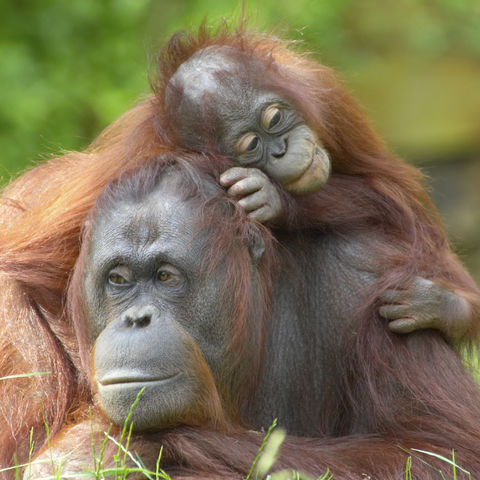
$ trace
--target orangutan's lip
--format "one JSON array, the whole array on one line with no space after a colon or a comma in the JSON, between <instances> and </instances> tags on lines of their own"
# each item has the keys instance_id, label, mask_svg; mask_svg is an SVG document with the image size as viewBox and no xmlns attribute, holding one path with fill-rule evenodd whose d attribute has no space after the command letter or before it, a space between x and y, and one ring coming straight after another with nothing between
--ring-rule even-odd
<instances>
[{"instance_id":1,"label":"orangutan's lip","mask_svg":"<svg viewBox=\"0 0 480 480\"><path fill-rule=\"evenodd\" d=\"M312 142L312 149L310 157L310 161L306 166L302 172L294 179L291 180L284 184L284 188L288 189L288 187L294 184L304 176L309 170L313 168L315 158L317 149L319 148L316 144Z\"/></svg>"},{"instance_id":2,"label":"orangutan's lip","mask_svg":"<svg viewBox=\"0 0 480 480\"><path fill-rule=\"evenodd\" d=\"M296 180L284 184L285 189L292 193L302 195L318 191L326 182L330 174L331 165L329 157L325 150L317 144L312 141L312 149L309 157L309 161L307 166Z\"/></svg>"},{"instance_id":3,"label":"orangutan's lip","mask_svg":"<svg viewBox=\"0 0 480 480\"><path fill-rule=\"evenodd\" d=\"M181 372L177 372L171 375L159 377L148 376L136 374L135 372L114 372L104 376L100 379L98 379L98 383L103 386L115 385L122 384L131 384L135 383L139 384L154 383L160 383L172 380L177 377L181 375Z\"/></svg>"}]
</instances>

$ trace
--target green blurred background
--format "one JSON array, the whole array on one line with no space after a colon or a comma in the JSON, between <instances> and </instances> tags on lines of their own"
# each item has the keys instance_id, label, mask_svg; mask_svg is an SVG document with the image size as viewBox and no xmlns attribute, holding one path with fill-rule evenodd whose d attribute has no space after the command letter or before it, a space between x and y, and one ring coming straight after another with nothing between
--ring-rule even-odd
<instances>
[{"instance_id":1,"label":"green blurred background","mask_svg":"<svg viewBox=\"0 0 480 480\"><path fill-rule=\"evenodd\" d=\"M337 69L393 150L421 168L431 176L432 195L443 216L450 238L476 278L480 282L480 0L264 0L245 3L244 7L258 29L273 29L282 36L303 42L303 47L323 62ZM149 75L156 48L177 29L197 25L207 15L212 24L222 17L233 18L241 12L242 4L236 0L0 0L0 175L4 182L27 167L65 149L82 149L108 124L149 91Z\"/></svg>"}]
</instances>

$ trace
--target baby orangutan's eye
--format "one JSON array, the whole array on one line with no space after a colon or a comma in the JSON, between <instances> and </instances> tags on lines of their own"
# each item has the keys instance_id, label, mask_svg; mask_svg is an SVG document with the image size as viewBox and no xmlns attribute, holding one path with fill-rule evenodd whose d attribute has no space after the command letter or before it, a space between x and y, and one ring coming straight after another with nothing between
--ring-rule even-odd
<instances>
[{"instance_id":1,"label":"baby orangutan's eye","mask_svg":"<svg viewBox=\"0 0 480 480\"><path fill-rule=\"evenodd\" d=\"M259 137L252 133L248 133L241 138L237 143L236 148L237 154L242 154L248 152L253 152L257 147L260 141Z\"/></svg>"},{"instance_id":2,"label":"baby orangutan's eye","mask_svg":"<svg viewBox=\"0 0 480 480\"><path fill-rule=\"evenodd\" d=\"M282 117L282 111L275 105L271 105L266 108L262 115L262 123L265 129L270 129L277 125L280 121Z\"/></svg>"}]
</instances>

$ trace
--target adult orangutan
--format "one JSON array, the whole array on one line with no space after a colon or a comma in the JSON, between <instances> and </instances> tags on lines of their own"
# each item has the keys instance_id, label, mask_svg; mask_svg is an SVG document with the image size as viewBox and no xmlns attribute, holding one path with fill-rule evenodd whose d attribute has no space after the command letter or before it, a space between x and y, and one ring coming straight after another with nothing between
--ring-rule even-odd
<instances>
[{"instance_id":1,"label":"adult orangutan","mask_svg":"<svg viewBox=\"0 0 480 480\"><path fill-rule=\"evenodd\" d=\"M388 157L354 107L350 106L351 100L336 88L332 92L332 102L339 102L338 108L353 112L352 122L329 120L330 135L319 135L333 162L333 175L319 193L299 197L291 206L298 215L298 223L312 224L317 230L304 230L299 236L287 230L276 232L276 237L286 246L279 261L285 278L296 277L296 284L277 284L270 317L276 321L266 340L263 378L253 395L242 396L241 421L258 428L269 423L276 414L292 432L306 435L323 434L338 435L353 431L379 431L400 428L383 389L382 377L390 371L368 336L385 338L390 342L406 342L385 333L374 309L365 308L365 315L356 315L358 283L352 282L349 301L336 301L338 293L334 285L343 279L343 265L360 250L362 262L372 261L370 281L379 264L383 271L391 267L395 282L383 278L371 288L371 299L377 301L388 286L401 287L420 284L419 295L409 295L409 303L434 301L431 308L443 319L436 324L453 337L460 331L468 342L476 335L475 287L446 245L443 234L418 205L422 195L414 178L418 173ZM81 404L90 401L88 384L83 373L71 322L63 307L66 285L79 251L80 230L89 209L108 182L146 163L153 157L175 147L175 143L165 138L162 92L125 114L109 128L83 153L70 153L32 169L7 187L2 197L0 240L0 270L3 282L0 297L0 376L29 372L52 372L32 379L19 378L0 381L0 465L9 465L16 450L20 461L27 456L29 431L33 427L37 448L45 441L44 417L54 435L66 423L76 423ZM336 335L347 316L355 323L354 343L348 329L343 342L349 354L331 359L318 349L320 337ZM279 41L240 30L235 36L220 32L214 40L200 33L205 45L223 40L227 46L244 42L246 46L256 44L259 51L281 46ZM332 280L330 289L318 278L321 264L317 253L322 245L329 253ZM297 58L299 78L310 77L321 67ZM287 374L276 359L286 338L299 345L282 351L291 368ZM425 291L417 274L444 283L458 295L434 285ZM464 299L470 300L472 315L463 315L457 304L464 306ZM394 373L402 389L409 389L406 375ZM379 417L363 419L363 410L373 408ZM185 57L180 56L171 65L172 74ZM316 90L307 81L303 97ZM23 400L19 406L10 400L20 395ZM355 204L346 200L345 192L355 197ZM284 49L283 54L294 62L295 56ZM229 168L218 158L221 173ZM368 388L370 396L354 396ZM349 375L338 377L336 371L350 371ZM419 327L432 325L428 317ZM353 153L347 162L343 151ZM276 322L277 318L288 318L290 322ZM367 156L364 148L378 155ZM295 277L303 267L306 274ZM329 318L331 307L337 313ZM364 235L367 228L371 228L371 235ZM453 325L456 320L460 326L456 331ZM430 309L419 307L426 314ZM335 248L328 245L339 241ZM404 356L398 362L408 362Z\"/></svg>"},{"instance_id":2,"label":"adult orangutan","mask_svg":"<svg viewBox=\"0 0 480 480\"><path fill-rule=\"evenodd\" d=\"M362 247L357 238L339 240L335 234L326 233L320 245L314 235L304 235L299 244L310 247L314 260L285 275L276 275L274 259L283 269L290 261L275 251L268 232L247 219L216 183L220 159L168 155L160 158L110 188L100 198L87 223L82 249L69 292L71 317L79 340L81 358L99 409L93 419L97 453L110 420L121 427L141 388L146 387L133 411L133 434L129 447L154 472L159 449L163 445L162 468L175 478L245 478L263 435L239 428L239 415L261 369L272 374L281 369L285 377L295 374L288 355L278 357L276 363L261 363L261 352L272 276L276 289L286 293L306 277L316 287L306 291L303 306L312 310L325 303L318 319L325 334L316 336L317 352L307 347L298 357L312 358L314 353L324 355L324 370L316 378L318 388L328 389L344 383L327 369L332 367L337 375L347 377L351 374L341 357L357 358L351 329L357 327L358 318L353 324L340 312L349 306L354 291L361 296L370 280L363 272L364 255L356 255ZM343 412L351 435L319 439L287 438L277 468L298 468L318 477L329 466L337 480L368 477L394 480L403 476L412 447L448 456L454 447L456 462L475 476L480 472L479 437L480 392L451 347L433 330L396 338L375 324L371 339L378 356L360 360L385 369L382 379L364 379L378 382L374 392L367 383L355 392L357 401L376 407L379 395L388 395L390 412L366 408L360 424L354 410ZM90 419L65 428L25 474L27 479L78 473L90 469L115 467L118 448L110 439L102 455L104 465L95 467L92 457L92 428ZM428 463L413 459L412 477L426 480L449 474L452 465L427 455L415 454ZM293 337L275 338L275 346L284 353L298 345ZM292 317L281 315L271 319L287 330ZM337 298L318 299L318 291L337 290ZM345 261L339 276L335 256ZM350 341L349 350L342 342L343 332ZM110 433L118 438L118 428Z\"/></svg>"}]
</instances>

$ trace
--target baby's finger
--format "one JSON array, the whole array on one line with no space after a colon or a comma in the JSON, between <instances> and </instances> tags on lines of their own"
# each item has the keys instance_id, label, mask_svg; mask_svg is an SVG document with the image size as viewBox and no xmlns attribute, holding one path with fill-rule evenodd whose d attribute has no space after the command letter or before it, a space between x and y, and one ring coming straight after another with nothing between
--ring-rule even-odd
<instances>
[{"instance_id":1,"label":"baby's finger","mask_svg":"<svg viewBox=\"0 0 480 480\"><path fill-rule=\"evenodd\" d=\"M384 305L379 308L379 314L384 318L390 320L394 320L410 316L411 310L410 305L404 305L390 304L388 305Z\"/></svg>"},{"instance_id":2,"label":"baby's finger","mask_svg":"<svg viewBox=\"0 0 480 480\"><path fill-rule=\"evenodd\" d=\"M401 289L387 289L381 294L379 298L383 303L387 303L392 304L403 302L409 295L409 291Z\"/></svg>"},{"instance_id":3,"label":"baby's finger","mask_svg":"<svg viewBox=\"0 0 480 480\"><path fill-rule=\"evenodd\" d=\"M250 212L258 209L266 204L266 196L264 192L260 190L239 200L238 203L246 212Z\"/></svg>"},{"instance_id":4,"label":"baby's finger","mask_svg":"<svg viewBox=\"0 0 480 480\"><path fill-rule=\"evenodd\" d=\"M276 216L268 205L265 205L260 208L255 210L248 214L248 218L249 217L261 223L266 223L275 219Z\"/></svg>"},{"instance_id":5,"label":"baby's finger","mask_svg":"<svg viewBox=\"0 0 480 480\"><path fill-rule=\"evenodd\" d=\"M242 167L232 167L221 174L219 179L221 186L228 187L251 175L251 169Z\"/></svg>"},{"instance_id":6,"label":"baby's finger","mask_svg":"<svg viewBox=\"0 0 480 480\"><path fill-rule=\"evenodd\" d=\"M262 179L257 177L248 177L239 181L233 185L228 189L228 195L235 197L245 197L245 196L258 191L262 188L263 184Z\"/></svg>"},{"instance_id":7,"label":"baby's finger","mask_svg":"<svg viewBox=\"0 0 480 480\"><path fill-rule=\"evenodd\" d=\"M419 326L416 320L412 318L402 318L392 321L388 323L389 328L392 332L397 333L403 334L410 333L418 329Z\"/></svg>"}]
</instances>

